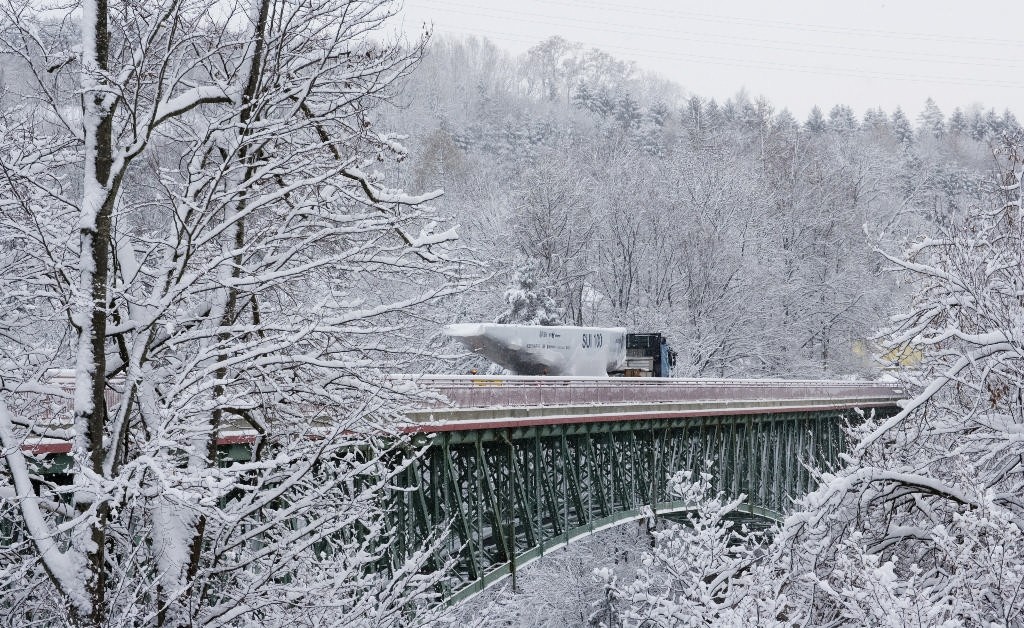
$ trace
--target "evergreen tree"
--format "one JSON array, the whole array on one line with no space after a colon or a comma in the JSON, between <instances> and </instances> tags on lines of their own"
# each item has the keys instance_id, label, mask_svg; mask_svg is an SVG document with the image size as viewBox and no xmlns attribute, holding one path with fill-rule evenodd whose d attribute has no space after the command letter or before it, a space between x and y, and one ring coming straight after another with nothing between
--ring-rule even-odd
<instances>
[{"instance_id":1,"label":"evergreen tree","mask_svg":"<svg viewBox=\"0 0 1024 628\"><path fill-rule=\"evenodd\" d=\"M830 130L836 133L844 135L854 133L857 129L857 123L856 118L851 108L846 105L835 105L831 110L829 116L828 126Z\"/></svg>"},{"instance_id":2,"label":"evergreen tree","mask_svg":"<svg viewBox=\"0 0 1024 628\"><path fill-rule=\"evenodd\" d=\"M538 279L541 273L539 266L534 260L523 261L513 275L511 284L505 293L506 310L495 319L495 323L504 324L537 325L550 326L563 324L564 312L550 295L550 290L540 285Z\"/></svg>"},{"instance_id":3,"label":"evergreen tree","mask_svg":"<svg viewBox=\"0 0 1024 628\"><path fill-rule=\"evenodd\" d=\"M722 110L715 99L710 99L704 108L704 119L706 122L705 128L712 130L717 130L724 124L725 120Z\"/></svg>"},{"instance_id":4,"label":"evergreen tree","mask_svg":"<svg viewBox=\"0 0 1024 628\"><path fill-rule=\"evenodd\" d=\"M913 141L913 129L909 120L900 107L897 107L891 117L892 129L896 138L901 144L910 145Z\"/></svg>"},{"instance_id":5,"label":"evergreen tree","mask_svg":"<svg viewBox=\"0 0 1024 628\"><path fill-rule=\"evenodd\" d=\"M753 102L747 101L743 103L740 112L740 123L745 132L758 136L763 136L769 128L775 111L771 105L765 98L761 97L757 101Z\"/></svg>"},{"instance_id":6,"label":"evergreen tree","mask_svg":"<svg viewBox=\"0 0 1024 628\"><path fill-rule=\"evenodd\" d=\"M976 110L972 112L969 123L970 137L974 140L979 142L983 141L988 137L990 130L984 116L980 110Z\"/></svg>"},{"instance_id":7,"label":"evergreen tree","mask_svg":"<svg viewBox=\"0 0 1024 628\"><path fill-rule=\"evenodd\" d=\"M988 131L988 137L998 137L1003 133L1002 122L995 110L990 108L984 115L984 121Z\"/></svg>"},{"instance_id":8,"label":"evergreen tree","mask_svg":"<svg viewBox=\"0 0 1024 628\"><path fill-rule=\"evenodd\" d=\"M633 130L638 129L643 118L639 103L629 94L627 93L618 99L615 110L615 117L624 130Z\"/></svg>"},{"instance_id":9,"label":"evergreen tree","mask_svg":"<svg viewBox=\"0 0 1024 628\"><path fill-rule=\"evenodd\" d=\"M1022 132L1021 126L1014 114L1009 109L1005 109L1000 121L1001 131L1004 137L1012 141L1020 139Z\"/></svg>"},{"instance_id":10,"label":"evergreen tree","mask_svg":"<svg viewBox=\"0 0 1024 628\"><path fill-rule=\"evenodd\" d=\"M703 144L708 133L708 128L709 122L706 109L705 104L699 97L693 95L680 110L679 115L681 126L687 130L687 136L690 143L694 146L699 146Z\"/></svg>"},{"instance_id":11,"label":"evergreen tree","mask_svg":"<svg viewBox=\"0 0 1024 628\"><path fill-rule=\"evenodd\" d=\"M732 98L726 100L721 109L722 118L724 123L730 127L735 127L740 117L740 113L736 103Z\"/></svg>"},{"instance_id":12,"label":"evergreen tree","mask_svg":"<svg viewBox=\"0 0 1024 628\"><path fill-rule=\"evenodd\" d=\"M685 126L691 129L699 131L703 128L705 124L703 106L701 99L696 96L692 96L687 102L682 112L681 116Z\"/></svg>"},{"instance_id":13,"label":"evergreen tree","mask_svg":"<svg viewBox=\"0 0 1024 628\"><path fill-rule=\"evenodd\" d=\"M922 133L930 134L937 139L942 137L945 133L945 121L942 113L932 98L927 98L922 112L919 117L920 126Z\"/></svg>"},{"instance_id":14,"label":"evergreen tree","mask_svg":"<svg viewBox=\"0 0 1024 628\"><path fill-rule=\"evenodd\" d=\"M889 123L888 116L881 107L869 109L865 112L863 119L863 128L875 130L883 130L888 129Z\"/></svg>"},{"instance_id":15,"label":"evergreen tree","mask_svg":"<svg viewBox=\"0 0 1024 628\"><path fill-rule=\"evenodd\" d=\"M826 129L826 122L821 110L818 106L814 106L811 111L804 125L804 129L811 134L822 134Z\"/></svg>"},{"instance_id":16,"label":"evergreen tree","mask_svg":"<svg viewBox=\"0 0 1024 628\"><path fill-rule=\"evenodd\" d=\"M602 86L594 99L594 105L591 110L595 113L603 117L607 117L615 111L616 105L616 101L610 89L606 86Z\"/></svg>"},{"instance_id":17,"label":"evergreen tree","mask_svg":"<svg viewBox=\"0 0 1024 628\"><path fill-rule=\"evenodd\" d=\"M593 111L593 105L594 95L586 82L581 81L578 85L571 99L572 104L577 107L585 109L589 111Z\"/></svg>"},{"instance_id":18,"label":"evergreen tree","mask_svg":"<svg viewBox=\"0 0 1024 628\"><path fill-rule=\"evenodd\" d=\"M653 124L659 127L663 127L671 117L671 112L667 104L659 100L654 103L650 108L648 112L648 118Z\"/></svg>"},{"instance_id":19,"label":"evergreen tree","mask_svg":"<svg viewBox=\"0 0 1024 628\"><path fill-rule=\"evenodd\" d=\"M789 133L794 132L799 129L799 123L788 109L782 109L772 122L772 129L779 132Z\"/></svg>"},{"instance_id":20,"label":"evergreen tree","mask_svg":"<svg viewBox=\"0 0 1024 628\"><path fill-rule=\"evenodd\" d=\"M952 114L949 121L949 130L950 134L957 136L964 134L968 129L968 121L966 116L961 108L957 107Z\"/></svg>"},{"instance_id":21,"label":"evergreen tree","mask_svg":"<svg viewBox=\"0 0 1024 628\"><path fill-rule=\"evenodd\" d=\"M653 116L648 116L643 122L637 134L636 142L638 147L646 154L657 157L662 157L666 154L664 136L664 127L656 123L657 118Z\"/></svg>"}]
</instances>

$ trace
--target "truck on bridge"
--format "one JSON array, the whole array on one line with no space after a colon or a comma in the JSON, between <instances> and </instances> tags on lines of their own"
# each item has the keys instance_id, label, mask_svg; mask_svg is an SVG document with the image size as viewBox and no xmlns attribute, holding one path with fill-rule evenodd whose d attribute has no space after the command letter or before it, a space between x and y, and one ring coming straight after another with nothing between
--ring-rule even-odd
<instances>
[{"instance_id":1,"label":"truck on bridge","mask_svg":"<svg viewBox=\"0 0 1024 628\"><path fill-rule=\"evenodd\" d=\"M639 377L670 377L676 354L670 349L664 336L659 333L628 333L624 327L601 328L595 327L520 325L482 323L461 323L447 326L444 331L446 335L457 339L470 349L518 375L537 376L602 376L613 375Z\"/></svg>"}]
</instances>

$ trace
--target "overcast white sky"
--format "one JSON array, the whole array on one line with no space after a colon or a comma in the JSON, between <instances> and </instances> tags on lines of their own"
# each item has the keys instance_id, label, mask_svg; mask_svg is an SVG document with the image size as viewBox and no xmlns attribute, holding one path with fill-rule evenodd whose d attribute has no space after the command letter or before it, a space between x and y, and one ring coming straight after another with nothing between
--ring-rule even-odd
<instances>
[{"instance_id":1,"label":"overcast white sky","mask_svg":"<svg viewBox=\"0 0 1024 628\"><path fill-rule=\"evenodd\" d=\"M676 81L690 93L723 100L744 87L753 96L764 95L779 109L787 107L802 119L816 103L827 113L834 103L849 104L860 115L869 107L881 106L889 113L898 105L913 117L921 110L925 98L932 96L947 115L957 106L966 108L975 102L1001 111L1007 107L1024 119L1024 4L1016 1L893 0L838 3L833 0L686 0L671 2L652 0L522 0L499 2L492 0L404 0L403 20L407 32L417 32L425 21L441 34L483 36L516 54L553 34L599 48Z\"/></svg>"}]
</instances>

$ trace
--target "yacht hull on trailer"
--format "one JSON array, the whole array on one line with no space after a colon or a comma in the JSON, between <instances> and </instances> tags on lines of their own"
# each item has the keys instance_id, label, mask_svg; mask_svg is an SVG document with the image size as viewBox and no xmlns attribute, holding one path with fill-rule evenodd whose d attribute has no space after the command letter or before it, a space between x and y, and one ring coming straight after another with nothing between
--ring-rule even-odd
<instances>
[{"instance_id":1,"label":"yacht hull on trailer","mask_svg":"<svg viewBox=\"0 0 1024 628\"><path fill-rule=\"evenodd\" d=\"M484 323L464 323L446 326L445 335L457 338L471 350L520 375L587 376L605 376L612 372L624 370L626 362L626 328L605 328L554 326L507 325Z\"/></svg>"}]
</instances>

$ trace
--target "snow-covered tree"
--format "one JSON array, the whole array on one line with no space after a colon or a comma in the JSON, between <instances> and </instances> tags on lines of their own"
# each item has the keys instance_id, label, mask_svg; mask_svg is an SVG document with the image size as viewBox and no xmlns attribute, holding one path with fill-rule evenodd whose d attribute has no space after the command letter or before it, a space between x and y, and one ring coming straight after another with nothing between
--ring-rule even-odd
<instances>
[{"instance_id":1,"label":"snow-covered tree","mask_svg":"<svg viewBox=\"0 0 1024 628\"><path fill-rule=\"evenodd\" d=\"M512 205L505 228L511 232L507 242L514 244L517 257L530 261L520 268L512 282L526 281L534 283L532 288L514 285L528 293L537 293L554 300L558 307L547 306L548 311L564 310L563 314L553 315L553 319L570 321L574 324L583 324L582 294L588 277L594 273L591 264L593 243L597 229L597 222L592 210L591 182L566 163L563 155L546 151L527 163L511 196Z\"/></svg>"},{"instance_id":2,"label":"snow-covered tree","mask_svg":"<svg viewBox=\"0 0 1024 628\"><path fill-rule=\"evenodd\" d=\"M596 94L593 92L588 84L584 82L580 82L576 87L572 94L570 102L575 106L592 112L596 109L594 101Z\"/></svg>"},{"instance_id":3,"label":"snow-covered tree","mask_svg":"<svg viewBox=\"0 0 1024 628\"><path fill-rule=\"evenodd\" d=\"M852 109L848 106L844 105L836 105L830 110L828 122L828 128L835 133L842 134L848 134L857 130L858 124Z\"/></svg>"},{"instance_id":4,"label":"snow-covered tree","mask_svg":"<svg viewBox=\"0 0 1024 628\"><path fill-rule=\"evenodd\" d=\"M563 324L564 312L550 295L550 288L542 283L543 273L540 266L535 260L521 259L513 273L511 284L505 293L506 309L496 317L495 322L501 324L540 325L550 326Z\"/></svg>"},{"instance_id":5,"label":"snow-covered tree","mask_svg":"<svg viewBox=\"0 0 1024 628\"><path fill-rule=\"evenodd\" d=\"M863 117L863 127L869 130L880 131L888 129L889 121L888 117L880 106L876 108L869 108L865 113Z\"/></svg>"},{"instance_id":6,"label":"snow-covered tree","mask_svg":"<svg viewBox=\"0 0 1024 628\"><path fill-rule=\"evenodd\" d=\"M960 107L954 108L954 110L949 119L949 131L951 135L960 136L966 133L968 129L968 120L966 115Z\"/></svg>"},{"instance_id":7,"label":"snow-covered tree","mask_svg":"<svg viewBox=\"0 0 1024 628\"><path fill-rule=\"evenodd\" d=\"M1000 120L1000 125L1005 141L1011 143L1019 145L1024 139L1024 131L1013 112L1006 108L1003 113Z\"/></svg>"},{"instance_id":8,"label":"snow-covered tree","mask_svg":"<svg viewBox=\"0 0 1024 628\"><path fill-rule=\"evenodd\" d=\"M888 338L894 354L920 353L922 364L907 373L908 385L920 392L896 416L868 421L861 428L857 446L841 471L822 477L822 485L786 523L776 551L785 574L787 596L801 622L816 625L1015 625L1024 620L1024 499L1024 448L1019 437L1024 419L1024 343L1021 336L1024 312L1024 215L1021 192L1022 165L1016 152L1008 153L1009 171L1003 183L1006 202L990 209L970 209L937 235L913 244L904 256L886 256L915 283L916 296L911 310L896 319Z\"/></svg>"},{"instance_id":9,"label":"snow-covered tree","mask_svg":"<svg viewBox=\"0 0 1024 628\"><path fill-rule=\"evenodd\" d=\"M901 108L897 107L892 114L890 119L891 123L892 131L899 143L903 145L909 145L913 140L913 129L908 118Z\"/></svg>"},{"instance_id":10,"label":"snow-covered tree","mask_svg":"<svg viewBox=\"0 0 1024 628\"><path fill-rule=\"evenodd\" d=\"M639 103L629 93L625 93L617 101L614 114L616 120L621 126L623 130L628 131L634 130L639 127L642 121L642 114Z\"/></svg>"},{"instance_id":11,"label":"snow-covered tree","mask_svg":"<svg viewBox=\"0 0 1024 628\"><path fill-rule=\"evenodd\" d=\"M994 110L990 109L987 113L980 108L976 108L972 113L969 124L971 137L976 141L985 141L993 135L998 133L998 117Z\"/></svg>"},{"instance_id":12,"label":"snow-covered tree","mask_svg":"<svg viewBox=\"0 0 1024 628\"><path fill-rule=\"evenodd\" d=\"M657 625L671 626L706 625L714 621L717 607L728 608L734 605L728 598L731 580L748 563L752 541L745 532L734 529L734 522L726 518L743 502L743 497L728 503L712 492L710 474L703 474L694 480L689 472L681 472L672 479L671 491L676 498L694 504L694 511L686 515L687 525L673 524L663 530L653 532L655 546L642 560L643 565L631 582L620 582L609 568L595 569L595 577L604 582L606 595L594 615L594 620L608 626L632 626Z\"/></svg>"},{"instance_id":13,"label":"snow-covered tree","mask_svg":"<svg viewBox=\"0 0 1024 628\"><path fill-rule=\"evenodd\" d=\"M819 134L824 132L827 127L827 123L821 110L818 106L814 106L804 124L804 129L811 134Z\"/></svg>"},{"instance_id":14,"label":"snow-covered tree","mask_svg":"<svg viewBox=\"0 0 1024 628\"><path fill-rule=\"evenodd\" d=\"M577 83L573 78L579 62L580 44L569 42L560 36L553 36L535 45L525 54L524 73L531 92L550 101L554 101L560 98L565 90L565 98L569 99L569 89Z\"/></svg>"},{"instance_id":15,"label":"snow-covered tree","mask_svg":"<svg viewBox=\"0 0 1024 628\"><path fill-rule=\"evenodd\" d=\"M909 311L897 317L887 336L892 355L922 355L922 361L906 374L908 388L919 392L898 414L888 417L868 416L850 431L854 445L840 469L815 471L819 488L795 504L795 508L769 542L734 536L721 517L733 507L709 498L707 478L677 478L677 492L696 506L689 525L657 533L655 547L635 580L629 581L604 570L595 574L605 582L606 594L593 600L605 625L707 625L956 626L1017 625L1024 621L1024 473L1020 426L1024 423L1024 346L1020 335L1024 309L1024 201L1021 186L1024 168L1017 151L1006 152L1009 172L1001 182L1006 201L987 210L975 208L955 217L939 236L920 240L902 256L885 255L897 269L909 275L917 294Z\"/></svg>"},{"instance_id":16,"label":"snow-covered tree","mask_svg":"<svg viewBox=\"0 0 1024 628\"><path fill-rule=\"evenodd\" d=\"M920 127L922 132L930 135L937 139L942 137L945 133L946 129L944 115L932 98L926 99L924 108L919 116Z\"/></svg>"},{"instance_id":17,"label":"snow-covered tree","mask_svg":"<svg viewBox=\"0 0 1024 628\"><path fill-rule=\"evenodd\" d=\"M401 440L392 427L402 400L383 376L408 347L407 314L459 289L459 267L447 257L454 235L425 204L440 193L413 196L386 187L374 168L406 153L396 136L375 129L373 110L422 51L379 41L380 26L396 8L386 1L182 0L92 0L39 9L34 1L6 0L0 4L0 54L34 82L24 101L4 109L0 123L0 367L0 438L5 458L0 479L5 540L0 551L0 623L6 625L149 626L318 624L397 624L432 582L418 573L422 560L388 559L383 501L393 470L380 453ZM45 475L38 444L71 441L70 468L58 476ZM221 459L220 445L249 434L248 461ZM70 389L55 384L54 368L73 373Z\"/></svg>"}]
</instances>

